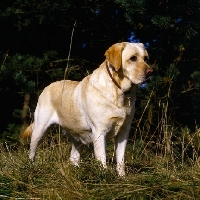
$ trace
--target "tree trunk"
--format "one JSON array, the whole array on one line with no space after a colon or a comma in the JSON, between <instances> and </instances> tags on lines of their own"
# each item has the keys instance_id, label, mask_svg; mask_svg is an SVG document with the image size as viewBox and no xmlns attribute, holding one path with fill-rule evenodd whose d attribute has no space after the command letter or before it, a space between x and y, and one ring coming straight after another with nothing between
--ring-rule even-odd
<instances>
[{"instance_id":1,"label":"tree trunk","mask_svg":"<svg viewBox=\"0 0 200 200\"><path fill-rule=\"evenodd\" d=\"M26 127L28 126L27 119L26 119L29 108L30 96L30 94L29 93L25 93L24 98L23 111L22 109L21 118L22 124L20 130L20 135L21 137Z\"/></svg>"}]
</instances>

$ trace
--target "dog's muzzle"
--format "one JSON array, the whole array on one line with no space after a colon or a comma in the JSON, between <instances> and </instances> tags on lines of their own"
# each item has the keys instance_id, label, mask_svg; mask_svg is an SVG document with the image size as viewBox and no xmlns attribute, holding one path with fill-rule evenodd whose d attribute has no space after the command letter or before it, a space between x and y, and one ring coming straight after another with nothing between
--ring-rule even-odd
<instances>
[{"instance_id":1,"label":"dog's muzzle","mask_svg":"<svg viewBox=\"0 0 200 200\"><path fill-rule=\"evenodd\" d=\"M151 68L147 68L146 71L146 75L144 83L145 82L149 82L151 79L153 73L153 69Z\"/></svg>"},{"instance_id":2,"label":"dog's muzzle","mask_svg":"<svg viewBox=\"0 0 200 200\"><path fill-rule=\"evenodd\" d=\"M151 68L147 68L146 70L146 74L148 77L152 75L153 71L153 69Z\"/></svg>"}]
</instances>

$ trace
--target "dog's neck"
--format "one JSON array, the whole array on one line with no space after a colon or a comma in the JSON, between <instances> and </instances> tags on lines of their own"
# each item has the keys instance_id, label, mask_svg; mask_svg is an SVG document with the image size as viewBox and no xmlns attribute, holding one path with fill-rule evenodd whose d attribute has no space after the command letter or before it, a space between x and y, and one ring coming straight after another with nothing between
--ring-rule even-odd
<instances>
[{"instance_id":1,"label":"dog's neck","mask_svg":"<svg viewBox=\"0 0 200 200\"><path fill-rule=\"evenodd\" d=\"M108 66L109 64L110 63L106 62L106 67L108 74L112 80L114 84L115 84L117 88L121 90L121 86L119 84L113 77Z\"/></svg>"},{"instance_id":2,"label":"dog's neck","mask_svg":"<svg viewBox=\"0 0 200 200\"><path fill-rule=\"evenodd\" d=\"M110 101L111 101L118 107L127 107L132 108L134 102L133 101L135 98L136 85L130 83L132 82L119 74L123 72L118 72L116 73L112 67L113 66L106 65L107 61L106 61L100 66L101 70L97 69L95 70L91 76L91 79L93 87L97 89L104 97ZM101 78L104 77L106 78L106 80Z\"/></svg>"},{"instance_id":3,"label":"dog's neck","mask_svg":"<svg viewBox=\"0 0 200 200\"><path fill-rule=\"evenodd\" d=\"M115 71L115 70L112 66L108 61L104 61L106 62L106 69L109 76L114 84L123 94L127 94L131 92L131 88L135 86L130 80L123 75L123 73L122 69L119 69L119 71Z\"/></svg>"},{"instance_id":4,"label":"dog's neck","mask_svg":"<svg viewBox=\"0 0 200 200\"><path fill-rule=\"evenodd\" d=\"M106 63L106 69L108 74L115 86L116 96L118 97L118 101L117 104L120 108L122 106L127 107L127 110L131 110L135 101L134 101L136 93L136 85L134 84L127 78L123 75L123 71L122 68L118 71L116 72L112 65L107 61L105 61Z\"/></svg>"}]
</instances>

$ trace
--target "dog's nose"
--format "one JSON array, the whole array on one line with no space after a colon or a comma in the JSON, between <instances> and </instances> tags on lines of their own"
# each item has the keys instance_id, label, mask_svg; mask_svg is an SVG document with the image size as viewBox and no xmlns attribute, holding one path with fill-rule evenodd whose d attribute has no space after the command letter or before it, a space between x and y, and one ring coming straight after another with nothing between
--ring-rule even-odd
<instances>
[{"instance_id":1,"label":"dog's nose","mask_svg":"<svg viewBox=\"0 0 200 200\"><path fill-rule=\"evenodd\" d=\"M147 76L151 76L153 72L153 69L151 68L147 68L146 70L146 74Z\"/></svg>"}]
</instances>

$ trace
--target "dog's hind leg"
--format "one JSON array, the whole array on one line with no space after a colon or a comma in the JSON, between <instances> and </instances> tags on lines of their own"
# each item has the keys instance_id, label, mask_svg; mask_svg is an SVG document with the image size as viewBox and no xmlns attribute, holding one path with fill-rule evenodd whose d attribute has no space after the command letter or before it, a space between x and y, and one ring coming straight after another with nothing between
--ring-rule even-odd
<instances>
[{"instance_id":1,"label":"dog's hind leg","mask_svg":"<svg viewBox=\"0 0 200 200\"><path fill-rule=\"evenodd\" d=\"M58 123L59 122L58 117L55 111L53 111L49 109L42 108L38 106L36 109L35 113L34 128L32 134L30 146L30 152L29 157L31 161L34 161L36 150L36 149L41 142L44 135L47 130L50 126L52 124Z\"/></svg>"},{"instance_id":2,"label":"dog's hind leg","mask_svg":"<svg viewBox=\"0 0 200 200\"><path fill-rule=\"evenodd\" d=\"M83 144L79 141L78 141L73 138L71 138L70 141L72 143L72 147L70 157L70 161L76 166L78 166L80 161L80 157L83 146Z\"/></svg>"}]
</instances>

